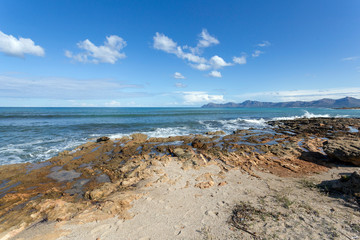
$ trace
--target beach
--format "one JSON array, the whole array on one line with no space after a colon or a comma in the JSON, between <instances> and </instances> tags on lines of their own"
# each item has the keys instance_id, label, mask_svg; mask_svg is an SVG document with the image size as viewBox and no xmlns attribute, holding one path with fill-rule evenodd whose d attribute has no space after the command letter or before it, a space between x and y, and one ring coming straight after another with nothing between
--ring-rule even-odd
<instances>
[{"instance_id":1,"label":"beach","mask_svg":"<svg viewBox=\"0 0 360 240\"><path fill-rule=\"evenodd\" d=\"M1 184L0 213L0 239L45 239L90 239L325 239L354 239L359 236L359 175L355 173L359 168L359 136L360 122L359 118L300 118L269 120L263 128L234 129L231 133L220 130L194 134L165 137L150 137L143 133L137 133L119 138L100 137L70 150L63 151L46 161L41 162L5 165L0 167Z\"/></svg>"}]
</instances>

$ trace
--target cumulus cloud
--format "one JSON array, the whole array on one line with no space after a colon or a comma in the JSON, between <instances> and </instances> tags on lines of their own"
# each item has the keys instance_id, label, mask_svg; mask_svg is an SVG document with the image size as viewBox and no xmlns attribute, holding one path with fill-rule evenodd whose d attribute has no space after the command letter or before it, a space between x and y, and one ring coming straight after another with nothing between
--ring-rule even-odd
<instances>
[{"instance_id":1,"label":"cumulus cloud","mask_svg":"<svg viewBox=\"0 0 360 240\"><path fill-rule=\"evenodd\" d=\"M262 54L263 54L263 52L259 50L255 50L252 55L252 57L255 57L253 58L258 57Z\"/></svg>"},{"instance_id":2,"label":"cumulus cloud","mask_svg":"<svg viewBox=\"0 0 360 240\"><path fill-rule=\"evenodd\" d=\"M187 45L183 46L178 45L178 43L164 34L156 32L155 36L153 38L153 48L159 50L163 51L167 53L176 55L177 57L186 61L188 65L195 69L202 71L213 70L217 70L226 67L233 66L236 64L247 64L246 54L242 54L240 57L236 56L233 57L232 62L228 62L221 57L217 55L212 56L210 59L201 56L205 48L219 44L221 42L216 38L208 33L207 29L203 29L199 36L198 44L194 47L192 47ZM264 41L256 45L259 47L266 47L271 45L269 41ZM251 56L255 58L260 56L263 52L259 50L255 50ZM211 76L215 74L217 77L222 75L217 71L213 71L208 75Z\"/></svg>"},{"instance_id":3,"label":"cumulus cloud","mask_svg":"<svg viewBox=\"0 0 360 240\"><path fill-rule=\"evenodd\" d=\"M259 47L267 47L271 45L272 44L268 41L263 41L263 42L256 45Z\"/></svg>"},{"instance_id":4,"label":"cumulus cloud","mask_svg":"<svg viewBox=\"0 0 360 240\"><path fill-rule=\"evenodd\" d=\"M222 76L220 72L218 71L214 71L216 70L212 71L209 73L209 75L210 77L221 78Z\"/></svg>"},{"instance_id":5,"label":"cumulus cloud","mask_svg":"<svg viewBox=\"0 0 360 240\"><path fill-rule=\"evenodd\" d=\"M34 41L29 38L21 38L23 37L18 38L18 39L11 35L8 35L0 31L0 52L2 52L6 54L6 55L18 57L24 57L25 54L28 54L38 56L44 56L45 52L43 48L39 45L35 45Z\"/></svg>"},{"instance_id":6,"label":"cumulus cloud","mask_svg":"<svg viewBox=\"0 0 360 240\"><path fill-rule=\"evenodd\" d=\"M359 56L351 56L353 57L348 57L340 59L343 61L354 61L360 58Z\"/></svg>"},{"instance_id":7,"label":"cumulus cloud","mask_svg":"<svg viewBox=\"0 0 360 240\"><path fill-rule=\"evenodd\" d=\"M192 67L201 71L209 70L211 67L210 65L202 63L198 64L190 64Z\"/></svg>"},{"instance_id":8,"label":"cumulus cloud","mask_svg":"<svg viewBox=\"0 0 360 240\"><path fill-rule=\"evenodd\" d=\"M177 79L185 79L185 78L181 73L177 72L175 72L173 77Z\"/></svg>"},{"instance_id":9,"label":"cumulus cloud","mask_svg":"<svg viewBox=\"0 0 360 240\"><path fill-rule=\"evenodd\" d=\"M65 56L79 62L88 63L107 63L114 64L118 59L122 59L126 57L125 53L120 51L126 46L126 41L120 37L115 35L112 35L108 37L107 36L104 45L97 46L87 39L78 43L77 44L78 48L85 51L75 54L68 50L65 51Z\"/></svg>"},{"instance_id":10,"label":"cumulus cloud","mask_svg":"<svg viewBox=\"0 0 360 240\"><path fill-rule=\"evenodd\" d=\"M234 65L233 64L225 62L226 61L222 60L224 59L216 55L212 57L209 61L209 62L214 69L224 68L223 67Z\"/></svg>"},{"instance_id":11,"label":"cumulus cloud","mask_svg":"<svg viewBox=\"0 0 360 240\"><path fill-rule=\"evenodd\" d=\"M157 32L153 38L154 42L153 47L156 49L164 51L168 53L175 53L176 55L177 49L177 43L173 41L173 40L161 33L159 33Z\"/></svg>"},{"instance_id":12,"label":"cumulus cloud","mask_svg":"<svg viewBox=\"0 0 360 240\"><path fill-rule=\"evenodd\" d=\"M317 100L323 98L330 98L337 99L349 96L350 97L360 98L360 88L338 88L336 89L321 89L303 90L283 91L279 91L259 92L255 93L245 94L238 96L244 99L251 99L271 101L308 101Z\"/></svg>"},{"instance_id":13,"label":"cumulus cloud","mask_svg":"<svg viewBox=\"0 0 360 240\"><path fill-rule=\"evenodd\" d=\"M195 49L196 52L199 52L201 48L206 48L211 46L216 45L220 43L219 40L214 37L210 35L206 29L203 29L200 35L200 39Z\"/></svg>"},{"instance_id":14,"label":"cumulus cloud","mask_svg":"<svg viewBox=\"0 0 360 240\"><path fill-rule=\"evenodd\" d=\"M240 57L233 57L233 62L237 64L246 64L247 62L246 56L242 56Z\"/></svg>"},{"instance_id":15,"label":"cumulus cloud","mask_svg":"<svg viewBox=\"0 0 360 240\"><path fill-rule=\"evenodd\" d=\"M157 32L153 38L153 47L158 50L164 51L164 52L176 55L179 58L187 61L190 66L196 69L203 71L213 69L219 69L228 66L234 65L234 63L229 63L219 56L215 55L208 60L200 55L205 48L216 45L220 43L218 39L210 35L206 29L203 29L199 36L200 38L196 46L196 47L183 46L179 46L176 42L167 36L161 33Z\"/></svg>"},{"instance_id":16,"label":"cumulus cloud","mask_svg":"<svg viewBox=\"0 0 360 240\"><path fill-rule=\"evenodd\" d=\"M202 91L191 91L187 92L183 92L181 93L184 100L184 104L188 104L191 105L203 103L214 102L224 102L224 98L223 95L212 95Z\"/></svg>"},{"instance_id":17,"label":"cumulus cloud","mask_svg":"<svg viewBox=\"0 0 360 240\"><path fill-rule=\"evenodd\" d=\"M187 86L187 85L179 82L177 83L175 83L175 87L180 88L186 88Z\"/></svg>"}]
</instances>

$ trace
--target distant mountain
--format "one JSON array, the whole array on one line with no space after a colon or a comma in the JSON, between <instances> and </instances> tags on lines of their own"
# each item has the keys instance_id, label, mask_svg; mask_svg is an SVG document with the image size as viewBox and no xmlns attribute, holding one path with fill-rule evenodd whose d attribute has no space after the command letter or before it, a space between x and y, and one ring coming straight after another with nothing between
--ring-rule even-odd
<instances>
[{"instance_id":1,"label":"distant mountain","mask_svg":"<svg viewBox=\"0 0 360 240\"><path fill-rule=\"evenodd\" d=\"M278 102L268 102L252 101L248 100L241 103L237 103L231 102L223 104L210 103L202 106L202 108L248 108L253 107L251 108L257 107L261 108L284 107L313 107L336 108L355 108L360 107L360 99L349 97L338 99L330 99L326 98L318 100L305 102L307 101Z\"/></svg>"}]
</instances>

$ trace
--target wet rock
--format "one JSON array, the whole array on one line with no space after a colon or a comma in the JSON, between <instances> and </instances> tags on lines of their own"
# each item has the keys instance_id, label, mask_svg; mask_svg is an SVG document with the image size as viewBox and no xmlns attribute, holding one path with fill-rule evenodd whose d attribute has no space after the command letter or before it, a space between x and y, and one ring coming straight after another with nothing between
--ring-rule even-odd
<instances>
[{"instance_id":1,"label":"wet rock","mask_svg":"<svg viewBox=\"0 0 360 240\"><path fill-rule=\"evenodd\" d=\"M217 131L211 132L212 131L208 132L207 132L204 134L209 135L225 135L225 132L220 130L221 131Z\"/></svg>"},{"instance_id":2,"label":"wet rock","mask_svg":"<svg viewBox=\"0 0 360 240\"><path fill-rule=\"evenodd\" d=\"M97 142L101 142L110 140L110 138L105 136L99 138L95 141Z\"/></svg>"},{"instance_id":3,"label":"wet rock","mask_svg":"<svg viewBox=\"0 0 360 240\"><path fill-rule=\"evenodd\" d=\"M200 149L207 150L209 146L208 147L208 143L203 140L199 139L196 139L191 143L192 147Z\"/></svg>"},{"instance_id":4,"label":"wet rock","mask_svg":"<svg viewBox=\"0 0 360 240\"><path fill-rule=\"evenodd\" d=\"M53 172L48 175L48 177L53 179L59 182L71 181L76 178L80 177L81 173L79 173L73 170L70 171L62 170L63 171Z\"/></svg>"},{"instance_id":5,"label":"wet rock","mask_svg":"<svg viewBox=\"0 0 360 240\"><path fill-rule=\"evenodd\" d=\"M360 140L358 139L345 139L342 138L338 139L334 139L324 142L323 150L330 158L341 161L345 162L349 162L355 164L355 165L360 166Z\"/></svg>"},{"instance_id":6,"label":"wet rock","mask_svg":"<svg viewBox=\"0 0 360 240\"><path fill-rule=\"evenodd\" d=\"M233 131L233 134L242 135L246 135L251 133L251 131L243 129L240 129Z\"/></svg>"}]
</instances>

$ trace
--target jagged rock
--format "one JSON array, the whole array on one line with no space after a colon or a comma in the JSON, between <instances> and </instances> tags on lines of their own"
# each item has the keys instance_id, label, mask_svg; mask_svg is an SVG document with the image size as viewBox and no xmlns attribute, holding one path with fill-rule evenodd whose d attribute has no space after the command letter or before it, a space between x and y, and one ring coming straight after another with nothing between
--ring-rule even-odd
<instances>
[{"instance_id":1,"label":"jagged rock","mask_svg":"<svg viewBox=\"0 0 360 240\"><path fill-rule=\"evenodd\" d=\"M105 136L99 138L95 141L97 142L101 142L110 140L110 138Z\"/></svg>"},{"instance_id":2,"label":"jagged rock","mask_svg":"<svg viewBox=\"0 0 360 240\"><path fill-rule=\"evenodd\" d=\"M251 132L251 131L243 129L240 129L233 131L233 134L244 135L250 134Z\"/></svg>"},{"instance_id":3,"label":"jagged rock","mask_svg":"<svg viewBox=\"0 0 360 240\"><path fill-rule=\"evenodd\" d=\"M144 142L147 140L148 136L145 134L139 133L134 133L136 134L132 134L131 136L134 142L140 142L138 143L142 142Z\"/></svg>"},{"instance_id":4,"label":"jagged rock","mask_svg":"<svg viewBox=\"0 0 360 240\"><path fill-rule=\"evenodd\" d=\"M192 147L206 150L208 149L207 143L199 139L196 139L191 143Z\"/></svg>"},{"instance_id":5,"label":"jagged rock","mask_svg":"<svg viewBox=\"0 0 360 240\"><path fill-rule=\"evenodd\" d=\"M182 158L189 158L193 156L191 152L187 152L183 150L185 149L180 148L176 148L173 150L173 154L177 157Z\"/></svg>"},{"instance_id":6,"label":"jagged rock","mask_svg":"<svg viewBox=\"0 0 360 240\"><path fill-rule=\"evenodd\" d=\"M347 139L339 138L341 139L329 140L325 142L324 143L324 148L323 146L324 151L330 158L341 161L345 162L349 162L354 164L358 166L360 166L360 140L358 139Z\"/></svg>"}]
</instances>

